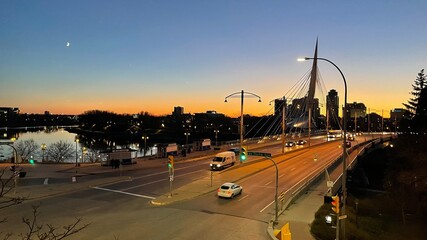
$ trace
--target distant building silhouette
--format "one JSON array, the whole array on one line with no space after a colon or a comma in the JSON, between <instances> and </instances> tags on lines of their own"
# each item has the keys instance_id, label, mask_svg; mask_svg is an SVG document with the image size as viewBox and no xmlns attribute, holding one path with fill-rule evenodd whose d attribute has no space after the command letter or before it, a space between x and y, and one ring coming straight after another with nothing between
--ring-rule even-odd
<instances>
[{"instance_id":1,"label":"distant building silhouette","mask_svg":"<svg viewBox=\"0 0 427 240\"><path fill-rule=\"evenodd\" d=\"M284 105L285 109L285 114L286 112L286 111L287 105L286 107L287 102L285 97L281 98L283 99L275 99L274 102L274 115L276 116L280 116L282 115L283 107Z\"/></svg>"},{"instance_id":2,"label":"distant building silhouette","mask_svg":"<svg viewBox=\"0 0 427 240\"><path fill-rule=\"evenodd\" d=\"M352 102L354 103L348 103L347 106L347 119L363 117L367 116L366 115L366 106L362 103Z\"/></svg>"},{"instance_id":3,"label":"distant building silhouette","mask_svg":"<svg viewBox=\"0 0 427 240\"><path fill-rule=\"evenodd\" d=\"M173 110L172 115L183 115L184 113L184 107L179 106L175 106L177 107L174 107L174 112Z\"/></svg>"},{"instance_id":4,"label":"distant building silhouette","mask_svg":"<svg viewBox=\"0 0 427 240\"><path fill-rule=\"evenodd\" d=\"M19 117L20 112L19 108L5 107L0 107L0 127L9 126L14 125Z\"/></svg>"},{"instance_id":5,"label":"distant building silhouette","mask_svg":"<svg viewBox=\"0 0 427 240\"><path fill-rule=\"evenodd\" d=\"M331 89L328 93L326 100L326 104L327 112L329 119L329 127L333 128L334 129L338 129L339 127L339 97L337 92L335 89Z\"/></svg>"},{"instance_id":6,"label":"distant building silhouette","mask_svg":"<svg viewBox=\"0 0 427 240\"><path fill-rule=\"evenodd\" d=\"M395 120L399 122L402 119L408 115L407 110L402 108L396 108L391 110L390 111L390 117L391 121L395 121Z\"/></svg>"}]
</instances>

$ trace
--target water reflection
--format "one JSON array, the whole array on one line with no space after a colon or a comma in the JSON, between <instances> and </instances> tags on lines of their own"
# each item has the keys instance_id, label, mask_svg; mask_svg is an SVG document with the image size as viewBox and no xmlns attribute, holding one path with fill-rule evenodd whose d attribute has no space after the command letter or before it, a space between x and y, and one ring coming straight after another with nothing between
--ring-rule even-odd
<instances>
[{"instance_id":1,"label":"water reflection","mask_svg":"<svg viewBox=\"0 0 427 240\"><path fill-rule=\"evenodd\" d=\"M38 162L49 161L46 151L42 150L42 146L48 147L52 144L56 143L60 141L71 143L73 144L75 151L74 156L64 159L64 162L90 162L101 161L107 156L101 153L111 149L130 148L136 150L137 157L141 157L144 156L144 148L143 144L135 142L126 144L121 141L106 139L99 135L87 134L78 133L78 134L67 131L65 127L32 127L30 128L6 128L0 129L0 139L5 140L9 140L12 138L16 138L15 144L20 141L30 140L33 139L38 147L38 149L34 154L33 159ZM0 145L0 162L10 161L13 154L13 150L10 146ZM146 156L152 156L157 154L157 150L155 147L147 145Z\"/></svg>"}]
</instances>

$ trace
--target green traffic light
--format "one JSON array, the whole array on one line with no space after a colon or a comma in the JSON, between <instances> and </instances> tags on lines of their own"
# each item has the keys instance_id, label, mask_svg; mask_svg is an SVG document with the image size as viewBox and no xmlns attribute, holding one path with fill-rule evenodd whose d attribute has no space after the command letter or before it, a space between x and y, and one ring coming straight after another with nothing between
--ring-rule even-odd
<instances>
[{"instance_id":1,"label":"green traffic light","mask_svg":"<svg viewBox=\"0 0 427 240\"><path fill-rule=\"evenodd\" d=\"M33 159L30 159L29 162L30 164L34 165L34 163L35 163Z\"/></svg>"},{"instance_id":2,"label":"green traffic light","mask_svg":"<svg viewBox=\"0 0 427 240\"><path fill-rule=\"evenodd\" d=\"M241 154L240 157L240 158L242 161L246 160L246 155L245 154Z\"/></svg>"}]
</instances>

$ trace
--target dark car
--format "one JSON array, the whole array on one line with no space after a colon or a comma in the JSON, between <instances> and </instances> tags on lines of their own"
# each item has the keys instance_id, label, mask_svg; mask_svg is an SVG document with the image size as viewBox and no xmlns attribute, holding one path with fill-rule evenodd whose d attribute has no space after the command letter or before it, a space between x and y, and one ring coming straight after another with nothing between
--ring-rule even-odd
<instances>
[{"instance_id":1,"label":"dark car","mask_svg":"<svg viewBox=\"0 0 427 240\"><path fill-rule=\"evenodd\" d=\"M307 141L303 139L301 139L297 141L296 144L297 145L303 145L307 143Z\"/></svg>"},{"instance_id":2,"label":"dark car","mask_svg":"<svg viewBox=\"0 0 427 240\"><path fill-rule=\"evenodd\" d=\"M351 142L350 141L346 141L346 145L345 143L346 147L346 148L350 148L351 146Z\"/></svg>"}]
</instances>

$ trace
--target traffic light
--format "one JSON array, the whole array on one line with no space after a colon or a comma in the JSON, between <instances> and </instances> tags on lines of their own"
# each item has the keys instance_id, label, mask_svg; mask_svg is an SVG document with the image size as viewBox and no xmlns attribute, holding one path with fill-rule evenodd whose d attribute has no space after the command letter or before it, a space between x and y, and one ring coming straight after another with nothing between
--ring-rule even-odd
<instances>
[{"instance_id":1,"label":"traffic light","mask_svg":"<svg viewBox=\"0 0 427 240\"><path fill-rule=\"evenodd\" d=\"M242 147L240 154L240 161L245 161L247 158L247 152L246 148Z\"/></svg>"},{"instance_id":2,"label":"traffic light","mask_svg":"<svg viewBox=\"0 0 427 240\"><path fill-rule=\"evenodd\" d=\"M168 158L168 165L167 163L168 167L169 168L173 168L174 166L174 159L173 155L169 155Z\"/></svg>"},{"instance_id":3,"label":"traffic light","mask_svg":"<svg viewBox=\"0 0 427 240\"><path fill-rule=\"evenodd\" d=\"M340 203L340 197L337 195L333 196L332 197L332 203L331 201L332 206L332 210L336 213L338 214L340 210L339 211Z\"/></svg>"},{"instance_id":4,"label":"traffic light","mask_svg":"<svg viewBox=\"0 0 427 240\"><path fill-rule=\"evenodd\" d=\"M33 164L34 166L35 162L33 158L33 156L31 156L29 160L29 162L32 166Z\"/></svg>"}]
</instances>

